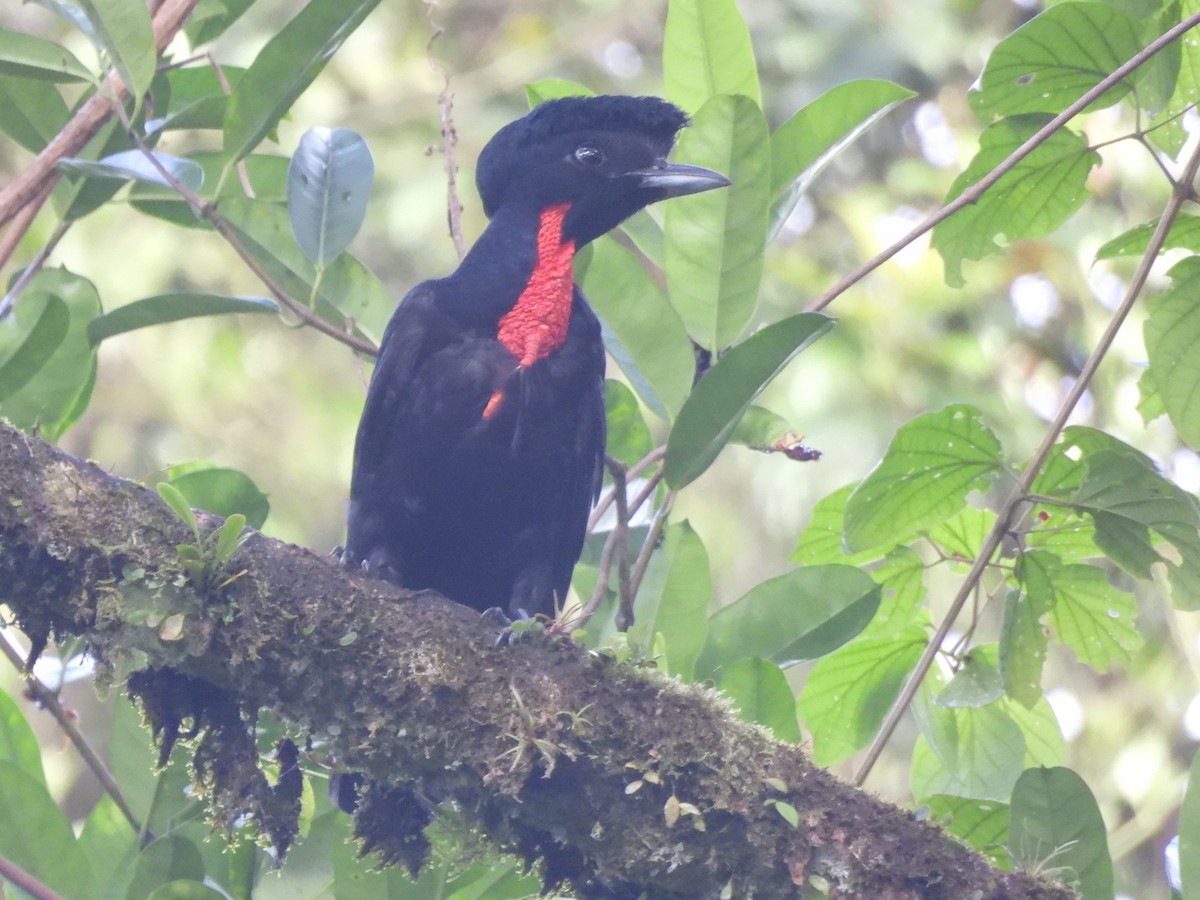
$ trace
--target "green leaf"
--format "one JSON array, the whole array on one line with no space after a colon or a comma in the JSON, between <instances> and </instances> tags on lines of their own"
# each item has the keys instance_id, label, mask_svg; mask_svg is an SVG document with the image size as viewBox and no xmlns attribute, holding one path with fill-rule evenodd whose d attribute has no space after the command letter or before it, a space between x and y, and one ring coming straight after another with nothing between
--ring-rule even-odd
<instances>
[{"instance_id":1,"label":"green leaf","mask_svg":"<svg viewBox=\"0 0 1200 900\"><path fill-rule=\"evenodd\" d=\"M1101 672L1107 671L1114 662L1129 662L1144 643L1133 621L1137 611L1133 596L1112 586L1101 569L1090 565L1067 565L1053 555L1044 551L1032 551L1020 555L1016 576L1037 609L1045 609L1058 641L1072 649L1079 661Z\"/></svg>"},{"instance_id":2,"label":"green leaf","mask_svg":"<svg viewBox=\"0 0 1200 900\"><path fill-rule=\"evenodd\" d=\"M216 550L216 558L223 564L229 561L250 534L243 536L243 532L247 526L246 517L240 513L234 513L228 517L218 532L218 540Z\"/></svg>"},{"instance_id":3,"label":"green leaf","mask_svg":"<svg viewBox=\"0 0 1200 900\"><path fill-rule=\"evenodd\" d=\"M604 396L606 416L606 453L629 466L646 457L654 448L652 436L642 414L635 395L624 383L613 379L606 379L604 385Z\"/></svg>"},{"instance_id":4,"label":"green leaf","mask_svg":"<svg viewBox=\"0 0 1200 900\"><path fill-rule=\"evenodd\" d=\"M108 338L137 329L195 317L239 313L278 313L278 305L273 299L258 297L235 297L207 294L176 293L158 295L135 301L93 319L89 324L87 330L89 340L93 346Z\"/></svg>"},{"instance_id":5,"label":"green leaf","mask_svg":"<svg viewBox=\"0 0 1200 900\"><path fill-rule=\"evenodd\" d=\"M0 854L58 893L68 897L85 896L88 874L86 858L78 846L69 821L57 807L43 780L27 773L19 767L6 759L0 761Z\"/></svg>"},{"instance_id":6,"label":"green leaf","mask_svg":"<svg viewBox=\"0 0 1200 900\"><path fill-rule=\"evenodd\" d=\"M229 160L236 161L247 155L273 129L299 96L305 91L345 40L378 4L379 0L312 0L267 42L237 85L230 99L224 124L224 150Z\"/></svg>"},{"instance_id":7,"label":"green leaf","mask_svg":"<svg viewBox=\"0 0 1200 900\"><path fill-rule=\"evenodd\" d=\"M882 638L864 638L854 641L816 663L798 700L798 710L813 739L813 761L822 766L829 766L844 760L868 744L916 663L925 645L926 637L923 628L907 628L897 634Z\"/></svg>"},{"instance_id":8,"label":"green leaf","mask_svg":"<svg viewBox=\"0 0 1200 900\"><path fill-rule=\"evenodd\" d=\"M219 37L253 5L254 0L216 0L216 2L201 2L194 13L190 16L185 25L184 30L190 44L194 49Z\"/></svg>"},{"instance_id":9,"label":"green leaf","mask_svg":"<svg viewBox=\"0 0 1200 900\"><path fill-rule=\"evenodd\" d=\"M70 112L56 87L48 82L36 82L0 74L0 131L26 150L35 153L40 152L59 132L70 117Z\"/></svg>"},{"instance_id":10,"label":"green leaf","mask_svg":"<svg viewBox=\"0 0 1200 900\"><path fill-rule=\"evenodd\" d=\"M182 471L178 468L172 469L168 484L178 490L192 508L201 509L216 515L227 518L237 513L243 514L251 528L260 529L269 512L269 499L246 474L234 469L212 466L204 466Z\"/></svg>"},{"instance_id":11,"label":"green leaf","mask_svg":"<svg viewBox=\"0 0 1200 900\"><path fill-rule=\"evenodd\" d=\"M1200 313L1194 300L1200 284L1200 257L1192 255L1170 269L1171 288L1149 300L1149 315L1144 324L1144 336L1149 362L1149 373L1170 419L1181 439L1191 447L1200 447L1200 359L1195 352L1200 336Z\"/></svg>"},{"instance_id":12,"label":"green leaf","mask_svg":"<svg viewBox=\"0 0 1200 900\"><path fill-rule=\"evenodd\" d=\"M32 35L0 29L0 74L55 83L84 81L89 82L93 80L93 75L69 50L49 40Z\"/></svg>"},{"instance_id":13,"label":"green leaf","mask_svg":"<svg viewBox=\"0 0 1200 900\"><path fill-rule=\"evenodd\" d=\"M1042 621L1047 611L1045 593L1031 593L1011 590L1006 595L999 651L999 666L1006 693L1016 701L1028 707L1042 698L1041 678L1047 651L1048 637Z\"/></svg>"},{"instance_id":14,"label":"green leaf","mask_svg":"<svg viewBox=\"0 0 1200 900\"><path fill-rule=\"evenodd\" d=\"M647 649L653 648L656 636L661 635L666 647L666 669L671 674L690 680L707 635L710 621L706 615L714 594L708 555L703 543L688 522L667 526L664 535L663 546L655 555L664 557L668 569L661 593L646 596L644 591L639 593L635 622L628 632L629 640Z\"/></svg>"},{"instance_id":15,"label":"green leaf","mask_svg":"<svg viewBox=\"0 0 1200 900\"><path fill-rule=\"evenodd\" d=\"M672 305L678 310L691 337L710 351L720 351L732 343L749 324L756 307L767 233L770 180L768 125L759 107L744 96L717 95L707 102L681 136L675 156L681 162L702 166L728 175L732 186L670 201L664 214L665 250L664 267Z\"/></svg>"},{"instance_id":16,"label":"green leaf","mask_svg":"<svg viewBox=\"0 0 1200 900\"><path fill-rule=\"evenodd\" d=\"M1028 708L1007 698L998 704L1020 728L1025 738L1025 754L1024 767L1061 765L1066 755L1065 743L1054 711L1044 697Z\"/></svg>"},{"instance_id":17,"label":"green leaf","mask_svg":"<svg viewBox=\"0 0 1200 900\"><path fill-rule=\"evenodd\" d=\"M970 491L986 489L1002 467L1001 446L992 431L983 424L979 410L959 403L937 412L921 415L901 427L881 460L846 501L844 543L854 551L903 543L923 530L931 528L963 510Z\"/></svg>"},{"instance_id":18,"label":"green leaf","mask_svg":"<svg viewBox=\"0 0 1200 900\"><path fill-rule=\"evenodd\" d=\"M982 119L1026 113L1059 113L1142 49L1139 23L1129 14L1106 3L1069 1L1056 3L1003 39L991 52L977 86L969 95L972 107ZM1115 104L1132 89L1131 80L1122 80L1088 107L1088 112Z\"/></svg>"},{"instance_id":19,"label":"green leaf","mask_svg":"<svg viewBox=\"0 0 1200 900\"><path fill-rule=\"evenodd\" d=\"M35 735L23 713L12 697L0 691L0 763L12 766L34 781L45 787L46 783L41 757L41 751Z\"/></svg>"},{"instance_id":20,"label":"green leaf","mask_svg":"<svg viewBox=\"0 0 1200 900\"><path fill-rule=\"evenodd\" d=\"M920 556L910 547L902 546L892 550L879 566L870 571L871 577L881 586L881 599L879 609L863 633L863 637L881 637L895 634L897 630L914 625L927 626L929 617L928 612L924 607L925 592L924 581L925 565Z\"/></svg>"},{"instance_id":21,"label":"green leaf","mask_svg":"<svg viewBox=\"0 0 1200 900\"><path fill-rule=\"evenodd\" d=\"M103 50L119 74L129 92L138 102L149 89L155 75L157 55L149 8L146 4L119 0L76 0L93 28L90 36L98 47Z\"/></svg>"},{"instance_id":22,"label":"green leaf","mask_svg":"<svg viewBox=\"0 0 1200 900\"><path fill-rule=\"evenodd\" d=\"M878 548L852 553L846 549L843 540L844 509L847 500L858 485L852 482L819 501L813 507L809 522L802 534L798 545L789 560L812 565L827 563L841 563L849 565L859 565L879 558L883 551Z\"/></svg>"},{"instance_id":23,"label":"green leaf","mask_svg":"<svg viewBox=\"0 0 1200 900\"><path fill-rule=\"evenodd\" d=\"M976 647L968 653L948 684L936 695L934 703L949 708L982 708L1004 696L1004 684L999 670L994 660L995 654L991 652L980 652L982 648Z\"/></svg>"},{"instance_id":24,"label":"green leaf","mask_svg":"<svg viewBox=\"0 0 1200 900\"><path fill-rule=\"evenodd\" d=\"M922 732L913 751L911 785L914 796L921 800L934 794L949 794L983 800L1003 801L1008 798L1024 766L1025 739L1021 729L999 703L977 708L948 708L925 702L917 716Z\"/></svg>"},{"instance_id":25,"label":"green leaf","mask_svg":"<svg viewBox=\"0 0 1200 900\"><path fill-rule=\"evenodd\" d=\"M567 80L550 78L524 84L528 105L533 108L549 100L575 96L595 96L595 92L585 86Z\"/></svg>"},{"instance_id":26,"label":"green leaf","mask_svg":"<svg viewBox=\"0 0 1200 900\"><path fill-rule=\"evenodd\" d=\"M161 482L156 487L158 494L176 515L180 519L189 526L194 535L199 535L198 524L190 504L187 499L177 487L168 482Z\"/></svg>"},{"instance_id":27,"label":"green leaf","mask_svg":"<svg viewBox=\"0 0 1200 900\"><path fill-rule=\"evenodd\" d=\"M141 150L126 150L95 160L72 158L61 159L57 165L61 169L90 178L102 178L122 180L136 180L165 185L171 185L166 177L149 161ZM174 179L193 192L199 191L205 174L198 164L190 160L153 151L153 156Z\"/></svg>"},{"instance_id":28,"label":"green leaf","mask_svg":"<svg viewBox=\"0 0 1200 900\"><path fill-rule=\"evenodd\" d=\"M696 113L712 96L720 94L741 94L761 106L761 96L756 65L748 29L734 0L669 0L663 43L663 66L667 97L690 113Z\"/></svg>"},{"instance_id":29,"label":"green leaf","mask_svg":"<svg viewBox=\"0 0 1200 900\"><path fill-rule=\"evenodd\" d=\"M388 291L371 272L349 254L341 255L325 269L317 286L314 266L301 252L292 235L286 212L275 204L241 197L230 197L221 201L221 213L246 247L272 277L293 298L307 300L316 291L318 314L342 327L347 317L368 337L377 341L383 332L396 304Z\"/></svg>"},{"instance_id":30,"label":"green leaf","mask_svg":"<svg viewBox=\"0 0 1200 900\"><path fill-rule=\"evenodd\" d=\"M996 515L990 511L971 507L966 507L946 521L929 530L929 539L946 555L965 562L971 562L982 549L983 543L996 521Z\"/></svg>"},{"instance_id":31,"label":"green leaf","mask_svg":"<svg viewBox=\"0 0 1200 900\"><path fill-rule=\"evenodd\" d=\"M10 315L0 320L0 405L6 399L29 382L45 365L65 338L70 324L70 313L65 302L57 296L40 294L31 302L21 298Z\"/></svg>"},{"instance_id":32,"label":"green leaf","mask_svg":"<svg viewBox=\"0 0 1200 900\"><path fill-rule=\"evenodd\" d=\"M1183 893L1185 897L1194 897L1200 889L1200 752L1193 757L1189 771L1187 785L1179 813L1178 829L1179 841L1178 849Z\"/></svg>"},{"instance_id":33,"label":"green leaf","mask_svg":"<svg viewBox=\"0 0 1200 900\"><path fill-rule=\"evenodd\" d=\"M90 884L96 894L106 896L116 895L123 896L124 890L107 891L119 877L127 878L127 872L140 850L137 834L111 797L106 794L101 797L85 820L77 842L87 860Z\"/></svg>"},{"instance_id":34,"label":"green leaf","mask_svg":"<svg viewBox=\"0 0 1200 900\"><path fill-rule=\"evenodd\" d=\"M1157 228L1158 218L1140 225L1126 231L1102 245L1096 252L1096 261L1128 256L1141 256L1148 248L1150 239ZM1180 212L1172 223L1160 252L1182 248L1196 252L1200 251L1200 216Z\"/></svg>"},{"instance_id":35,"label":"green leaf","mask_svg":"<svg viewBox=\"0 0 1200 900\"><path fill-rule=\"evenodd\" d=\"M1061 128L1011 169L974 204L968 205L934 228L932 242L944 259L946 284L954 288L963 286L962 261L977 260L1001 250L995 239L1002 234L1008 241L1039 237L1056 229L1084 203L1088 196L1085 183L1091 168L1101 160L1097 153L1089 149L1084 136ZM1046 123L1049 117L1034 115L1005 118L989 126L981 135L980 150L952 185L946 199L949 203L990 172Z\"/></svg>"},{"instance_id":36,"label":"green leaf","mask_svg":"<svg viewBox=\"0 0 1200 900\"><path fill-rule=\"evenodd\" d=\"M224 900L225 894L208 886L201 881L191 880L175 880L164 884L155 889L147 896L146 900Z\"/></svg>"},{"instance_id":37,"label":"green leaf","mask_svg":"<svg viewBox=\"0 0 1200 900\"><path fill-rule=\"evenodd\" d=\"M762 329L726 353L693 389L683 406L668 439L665 463L665 478L673 488L680 489L701 475L716 458L756 396L772 381L797 354L831 329L833 321L817 313L799 313Z\"/></svg>"},{"instance_id":38,"label":"green leaf","mask_svg":"<svg viewBox=\"0 0 1200 900\"><path fill-rule=\"evenodd\" d=\"M728 441L762 452L774 452L780 442L796 438L790 423L780 415L762 407L751 405L746 410L741 420Z\"/></svg>"},{"instance_id":39,"label":"green leaf","mask_svg":"<svg viewBox=\"0 0 1200 900\"><path fill-rule=\"evenodd\" d=\"M1031 768L1022 773L1012 792L1008 846L1014 861L1023 868L1030 870L1053 868L1064 881L1077 883L1082 900L1098 900L1112 897L1114 890L1112 863L1107 844L1105 825L1094 797L1084 781L1072 770L1062 767L1049 768Z\"/></svg>"},{"instance_id":40,"label":"green leaf","mask_svg":"<svg viewBox=\"0 0 1200 900\"><path fill-rule=\"evenodd\" d=\"M692 346L679 316L641 262L608 236L595 241L576 261L576 278L602 323L605 346L642 400L653 413L670 421L677 415L692 386L695 370Z\"/></svg>"},{"instance_id":41,"label":"green leaf","mask_svg":"<svg viewBox=\"0 0 1200 900\"><path fill-rule=\"evenodd\" d=\"M697 674L706 675L738 659L759 656L782 664L824 656L844 644L862 631L878 609L880 588L869 575L851 566L825 565L804 567L758 584L736 601L718 610L710 619L708 637L697 665Z\"/></svg>"},{"instance_id":42,"label":"green leaf","mask_svg":"<svg viewBox=\"0 0 1200 900\"><path fill-rule=\"evenodd\" d=\"M1009 809L1006 803L945 795L931 795L924 800L930 810L931 818L974 849L988 856L995 864L1007 868L1008 856L1001 846L1007 840L1009 821Z\"/></svg>"},{"instance_id":43,"label":"green leaf","mask_svg":"<svg viewBox=\"0 0 1200 900\"><path fill-rule=\"evenodd\" d=\"M162 117L147 121L146 132L162 132L181 129L222 129L229 99L225 92L225 87L213 66L204 64L171 69L166 74L170 90L170 104L168 109L160 110ZM222 65L220 72L228 85L235 86L246 70L242 67ZM220 179L218 173L211 179L214 183Z\"/></svg>"},{"instance_id":44,"label":"green leaf","mask_svg":"<svg viewBox=\"0 0 1200 900\"><path fill-rule=\"evenodd\" d=\"M374 173L374 161L366 142L361 135L348 129L310 128L302 137L288 169L288 211L293 233L304 254L318 267L324 267L345 249L361 228L365 215Z\"/></svg>"},{"instance_id":45,"label":"green leaf","mask_svg":"<svg viewBox=\"0 0 1200 900\"><path fill-rule=\"evenodd\" d=\"M27 431L37 427L45 440L56 441L82 413L92 388L96 364L95 354L87 339L86 324L100 312L100 300L92 283L62 268L42 269L31 281L17 301L13 315L18 320L17 331L26 333L30 323L40 318L51 297L65 303L70 315L67 332L35 374L0 401L0 414ZM56 324L54 328L55 335L61 326ZM54 336L47 332L47 342ZM0 346L7 342L0 338ZM6 327L0 322L0 331Z\"/></svg>"},{"instance_id":46,"label":"green leaf","mask_svg":"<svg viewBox=\"0 0 1200 900\"><path fill-rule=\"evenodd\" d=\"M205 876L202 856L196 844L186 838L176 835L169 835L158 839L143 850L136 861L133 878L126 894L127 900L141 900L154 894L158 888L172 881L183 880L201 883Z\"/></svg>"},{"instance_id":47,"label":"green leaf","mask_svg":"<svg viewBox=\"0 0 1200 900\"><path fill-rule=\"evenodd\" d=\"M775 663L757 657L739 660L725 667L717 688L729 697L743 720L758 723L770 729L777 739L798 744L801 738L796 716L796 703L784 673Z\"/></svg>"},{"instance_id":48,"label":"green leaf","mask_svg":"<svg viewBox=\"0 0 1200 900\"><path fill-rule=\"evenodd\" d=\"M173 189L146 182L134 182L128 194L132 206L142 212L168 221L179 226L200 229L210 229L211 224L199 216ZM252 154L241 161L256 202L273 204L286 204L286 190L288 159L282 156L263 154ZM221 180L221 172L226 160L222 152L206 151L193 154L187 158L200 166L203 172L205 186L198 193L202 199L217 201L223 213L227 197L245 201L246 195L240 177ZM294 246L294 240L289 236L289 244Z\"/></svg>"}]
</instances>

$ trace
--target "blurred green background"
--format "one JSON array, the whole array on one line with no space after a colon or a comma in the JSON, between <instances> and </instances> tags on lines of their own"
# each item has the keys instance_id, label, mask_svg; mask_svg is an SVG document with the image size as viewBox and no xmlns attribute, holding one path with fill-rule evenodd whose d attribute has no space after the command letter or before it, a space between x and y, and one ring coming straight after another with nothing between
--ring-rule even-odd
<instances>
[{"instance_id":1,"label":"blurred green background","mask_svg":"<svg viewBox=\"0 0 1200 900\"><path fill-rule=\"evenodd\" d=\"M673 518L690 520L708 547L720 602L785 569L814 501L869 472L899 424L954 400L978 405L1014 459L1027 456L1109 317L1134 261L1091 264L1100 243L1159 212L1168 187L1151 155L1127 142L1104 148L1091 185L1098 197L1048 241L1015 243L1006 254L966 266L967 288L950 291L925 238L840 298L829 310L840 322L834 332L803 355L760 401L797 425L824 458L803 465L733 447L679 497ZM351 249L400 298L415 282L447 273L457 261L448 237L438 103L444 76L432 67L426 49L437 27L444 29L430 51L450 79L467 240L478 234L484 222L473 188L473 161L491 134L526 109L523 84L550 76L571 79L606 93L661 93L660 45L665 5L608 1L424 3L395 0L381 6L353 36L278 130L278 153L289 155L303 132L314 125L351 128L365 135L376 158L376 181L366 225ZM936 207L976 146L980 126L965 97L991 46L1042 6L1010 0L756 0L742 4L759 58L766 110L774 126L828 88L852 78L883 77L919 91L834 162L813 186L768 254L760 317L767 322L802 308L848 270L890 243ZM104 343L92 406L61 442L67 450L128 478L153 478L171 465L200 458L247 472L271 497L266 533L324 552L342 540L354 433L370 369L338 343L267 317L222 317L141 330ZM1106 815L1120 888L1132 898L1166 896L1161 855L1200 731L1196 620L1145 597L1139 626L1150 642L1133 667L1136 677L1097 676L1054 649L1045 682L1070 744L1068 763L1088 780ZM50 259L94 280L108 309L165 290L261 294L253 277L215 235L176 229L112 203L72 228ZM1186 490L1200 489L1200 461L1162 420L1144 425L1135 408L1143 349L1137 313L1121 335L1075 420L1103 428L1153 455ZM242 66L301 4L259 4L215 46L221 63ZM48 720L43 723L51 780L75 812L84 813L97 792ZM89 61L90 47L43 8L9 3L0 8L0 26L55 38ZM902 729L868 786L888 798L907 803L908 752L915 733ZM1132 130L1131 112L1118 105L1087 120L1092 145ZM16 255L22 265L43 245L56 223L43 214ZM10 178L30 161L21 149L0 141L0 178ZM88 727L105 721L85 688L67 694ZM169 132L157 149L176 154L198 149L194 133ZM19 691L16 673L0 672L0 681ZM1161 287L1167 266L1160 263L1151 286Z\"/></svg>"}]
</instances>

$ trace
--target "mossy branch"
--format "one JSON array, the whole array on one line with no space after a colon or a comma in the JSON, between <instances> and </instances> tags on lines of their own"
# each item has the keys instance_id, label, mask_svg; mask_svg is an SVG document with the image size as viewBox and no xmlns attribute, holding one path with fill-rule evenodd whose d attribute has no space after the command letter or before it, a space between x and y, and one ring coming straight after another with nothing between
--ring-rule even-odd
<instances>
[{"instance_id":1,"label":"mossy branch","mask_svg":"<svg viewBox=\"0 0 1200 900\"><path fill-rule=\"evenodd\" d=\"M193 535L150 489L119 479L0 422L0 597L38 648L51 636L83 635L99 658L118 671L148 662L153 689L139 674L140 691L169 739L189 716L202 729L198 748L220 820L239 814L220 805L253 794L260 775L252 745L236 734L260 710L271 710L300 738L319 737L379 788L365 797L356 826L367 842L410 864L420 861L419 817L380 815L390 797L450 797L499 847L540 863L548 884L565 883L581 897L800 897L811 879L824 880L834 896L890 898L1066 898L1071 892L1025 874L1003 873L910 814L839 782L809 761L799 747L774 741L762 730L739 721L716 694L549 639L496 648L496 634L473 612L429 593L410 594L352 574L307 550L255 534L233 559L230 580L214 595L200 595L185 578L175 548ZM200 518L201 529L218 528L220 520Z\"/></svg>"}]
</instances>

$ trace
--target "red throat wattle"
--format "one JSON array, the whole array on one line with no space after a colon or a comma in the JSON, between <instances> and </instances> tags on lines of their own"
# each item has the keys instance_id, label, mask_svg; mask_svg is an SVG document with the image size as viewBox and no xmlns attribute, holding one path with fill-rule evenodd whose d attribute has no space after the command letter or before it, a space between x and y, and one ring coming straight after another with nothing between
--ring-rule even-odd
<instances>
[{"instance_id":1,"label":"red throat wattle","mask_svg":"<svg viewBox=\"0 0 1200 900\"><path fill-rule=\"evenodd\" d=\"M527 283L512 309L500 319L497 339L518 359L518 368L527 368L551 353L565 341L569 324L573 294L573 268L574 242L562 238L562 224L571 204L561 204L548 207L541 212L537 240L537 260ZM499 409L504 397L503 388L499 388L490 398L483 412L483 418L488 419Z\"/></svg>"}]
</instances>

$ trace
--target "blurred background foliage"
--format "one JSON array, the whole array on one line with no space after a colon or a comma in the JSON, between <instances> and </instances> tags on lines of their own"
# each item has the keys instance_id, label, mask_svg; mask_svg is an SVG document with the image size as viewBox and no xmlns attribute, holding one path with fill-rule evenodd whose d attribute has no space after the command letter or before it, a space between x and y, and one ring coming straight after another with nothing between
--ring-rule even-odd
<instances>
[{"instance_id":1,"label":"blurred background foliage","mask_svg":"<svg viewBox=\"0 0 1200 900\"><path fill-rule=\"evenodd\" d=\"M1058 233L966 267L967 287L947 289L941 261L924 239L845 294L829 310L840 323L759 400L798 426L824 458L803 465L733 446L677 500L675 520L689 519L709 550L719 603L792 566L790 556L815 501L868 472L902 422L956 400L978 406L1012 458L1026 458L1110 315L1136 260L1092 263L1097 246L1158 213L1169 189L1151 155L1127 141L1105 148L1088 185L1096 196ZM303 132L314 125L352 128L366 136L376 160L376 181L365 227L350 249L400 298L414 282L450 271L457 261L448 234L438 104L444 74L432 67L426 47L450 79L467 241L485 224L472 184L474 160L489 136L526 109L525 82L564 77L605 93L660 94L663 5L596 0L483 0L438 4L396 0L374 11L278 128L278 153L290 156ZM773 128L831 86L854 78L887 78L920 93L873 128L819 177L769 250L759 318L771 322L797 310L935 208L975 150L980 126L965 97L994 43L1041 9L1039 3L1008 0L756 0L742 4L759 61L765 108ZM196 319L126 334L101 344L98 379L90 408L60 443L126 478L152 478L174 464L200 459L246 471L271 498L264 532L323 552L342 540L353 440L368 371L344 346L267 316ZM1067 762L1092 786L1107 822L1120 891L1135 897L1166 896L1161 856L1200 729L1200 648L1195 618L1158 601L1139 605L1146 647L1131 666L1133 678L1095 674L1056 646L1043 681L1069 743ZM176 231L119 203L107 205L70 230L49 261L92 278L108 308L151 294L187 290L250 295L262 289L216 234ZM1144 425L1135 408L1143 349L1139 313L1134 313L1074 420L1105 429L1152 455L1184 489L1200 489L1200 460L1162 419ZM223 64L244 66L300 5L283 1L257 4L213 48ZM50 722L34 718L45 739L52 787L76 814L85 814L98 794ZM0 27L52 37L88 60L92 48L51 14L31 4L0 6ZM908 802L908 762L916 729L901 729L867 786L887 798ZM1117 105L1087 120L1092 145L1132 130L1132 111ZM20 265L43 247L55 223L43 214L16 255ZM108 722L92 705L90 686L73 695L69 686L64 701L76 704L86 729ZM200 148L203 132L170 132L157 148L177 155ZM31 156L0 140L0 179L12 178ZM1161 290L1167 265L1159 262L1151 287ZM17 676L9 670L0 679L18 692ZM929 586L936 615L939 591L936 577ZM788 672L802 681L805 665Z\"/></svg>"}]
</instances>

